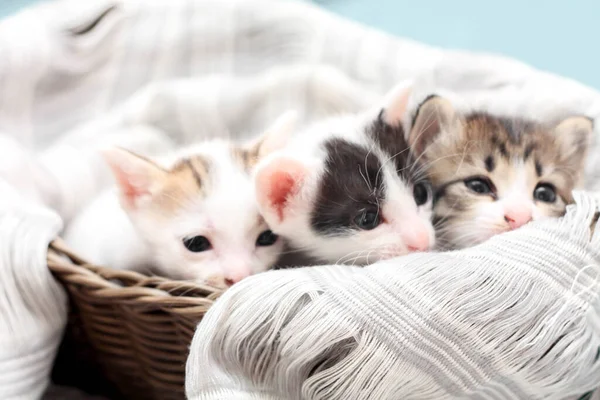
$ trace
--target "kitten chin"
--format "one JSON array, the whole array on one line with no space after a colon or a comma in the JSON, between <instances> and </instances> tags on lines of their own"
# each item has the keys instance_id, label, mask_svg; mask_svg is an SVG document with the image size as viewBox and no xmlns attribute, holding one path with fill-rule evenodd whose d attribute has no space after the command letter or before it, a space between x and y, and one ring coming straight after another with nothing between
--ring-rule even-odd
<instances>
[{"instance_id":1,"label":"kitten chin","mask_svg":"<svg viewBox=\"0 0 600 400\"><path fill-rule=\"evenodd\" d=\"M495 116L485 113L458 114L448 100L432 95L420 105L414 118L410 136L415 147L419 148L435 192L434 221L439 248L448 249L468 247L482 242L497 234L515 229L533 220L563 215L567 204L572 203L572 191L581 187L585 160L593 132L591 120L584 117L574 116L555 123L542 123L520 119Z\"/></svg>"}]
</instances>

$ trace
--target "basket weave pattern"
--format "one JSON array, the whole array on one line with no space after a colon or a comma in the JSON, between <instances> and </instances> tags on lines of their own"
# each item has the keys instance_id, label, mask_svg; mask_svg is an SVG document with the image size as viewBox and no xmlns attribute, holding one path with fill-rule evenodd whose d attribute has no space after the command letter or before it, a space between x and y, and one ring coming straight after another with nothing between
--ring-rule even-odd
<instances>
[{"instance_id":1,"label":"basket weave pattern","mask_svg":"<svg viewBox=\"0 0 600 400\"><path fill-rule=\"evenodd\" d=\"M127 399L184 399L185 363L195 328L221 291L212 287L181 281L174 281L158 277L150 277L131 271L116 270L87 263L69 250L62 241L57 240L50 244L48 255L48 267L69 292L71 304L71 314L76 316L97 363L105 375Z\"/></svg>"}]
</instances>

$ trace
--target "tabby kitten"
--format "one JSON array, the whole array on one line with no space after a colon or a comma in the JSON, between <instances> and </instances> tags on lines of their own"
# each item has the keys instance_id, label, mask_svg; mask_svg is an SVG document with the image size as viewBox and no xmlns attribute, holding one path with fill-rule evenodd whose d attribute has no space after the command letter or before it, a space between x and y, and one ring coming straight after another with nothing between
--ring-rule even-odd
<instances>
[{"instance_id":1,"label":"tabby kitten","mask_svg":"<svg viewBox=\"0 0 600 400\"><path fill-rule=\"evenodd\" d=\"M430 96L419 107L413 121L409 137L413 150L420 158L430 177L435 193L434 219L438 245L442 249L452 249L469 247L482 242L497 234L518 228L530 221L563 214L568 203L572 202L572 191L582 186L584 162L591 141L593 128L591 119L581 116L572 116L554 124L543 124L525 120L492 116L485 113L458 114L448 100L437 96Z\"/></svg>"}]
</instances>

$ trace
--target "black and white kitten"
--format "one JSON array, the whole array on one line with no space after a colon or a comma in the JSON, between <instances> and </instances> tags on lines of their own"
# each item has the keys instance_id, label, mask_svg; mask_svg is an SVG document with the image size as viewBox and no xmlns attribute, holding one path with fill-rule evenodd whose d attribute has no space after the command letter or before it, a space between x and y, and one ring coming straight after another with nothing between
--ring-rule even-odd
<instances>
[{"instance_id":1,"label":"black and white kitten","mask_svg":"<svg viewBox=\"0 0 600 400\"><path fill-rule=\"evenodd\" d=\"M366 264L415 251L426 251L434 245L434 231L430 221L432 217L432 197L430 185L413 158L405 136L403 123L409 92L405 85L394 88L385 98L383 105L362 113L337 116L317 123L297 133L287 146L261 161L255 171L254 178L260 211L273 232L286 239L293 248L302 251L320 262L355 264Z\"/></svg>"}]
</instances>

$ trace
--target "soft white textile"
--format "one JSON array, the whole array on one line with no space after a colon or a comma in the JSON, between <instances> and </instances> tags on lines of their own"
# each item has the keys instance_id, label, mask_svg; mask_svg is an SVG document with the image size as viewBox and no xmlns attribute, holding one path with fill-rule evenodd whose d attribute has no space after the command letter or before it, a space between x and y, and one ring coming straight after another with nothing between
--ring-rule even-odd
<instances>
[{"instance_id":1,"label":"soft white textile","mask_svg":"<svg viewBox=\"0 0 600 400\"><path fill-rule=\"evenodd\" d=\"M96 149L116 143L150 155L178 145L216 136L251 137L286 109L296 108L304 121L341 111L356 111L373 102L397 81L417 79L416 99L432 90L443 89L457 94L466 107L485 107L495 112L544 118L575 112L600 117L600 94L575 82L540 72L518 62L499 57L442 50L390 36L335 17L307 3L269 0L89 0L46 3L0 23L0 228L3 239L0 245L0 399L36 399L47 383L49 370L65 319L65 297L48 272L43 259L47 243L60 232L61 227L108 182ZM594 177L596 158L591 162L590 177Z\"/></svg>"},{"instance_id":2,"label":"soft white textile","mask_svg":"<svg viewBox=\"0 0 600 400\"><path fill-rule=\"evenodd\" d=\"M576 399L599 384L600 376L600 228L594 218L600 211L599 198L580 194L564 218L532 223L521 229L495 237L482 245L464 251L412 255L378 263L365 267L328 266L269 272L251 277L228 290L209 311L196 330L187 364L186 391L189 400L228 399L330 400L461 399ZM590 225L596 232L590 236Z\"/></svg>"}]
</instances>

